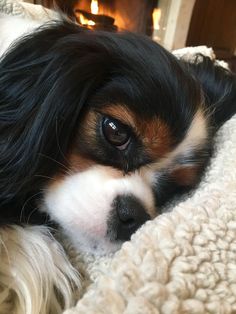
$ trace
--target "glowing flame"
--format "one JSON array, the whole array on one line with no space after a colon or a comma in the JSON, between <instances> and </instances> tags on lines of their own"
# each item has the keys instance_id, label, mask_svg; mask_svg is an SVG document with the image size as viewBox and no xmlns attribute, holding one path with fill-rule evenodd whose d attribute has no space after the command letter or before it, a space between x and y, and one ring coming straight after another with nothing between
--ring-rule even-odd
<instances>
[{"instance_id":1,"label":"glowing flame","mask_svg":"<svg viewBox=\"0 0 236 314\"><path fill-rule=\"evenodd\" d=\"M155 30L159 30L160 28L160 23L161 13L161 9L157 8L156 7L153 11L152 15L153 21L153 29Z\"/></svg>"},{"instance_id":2,"label":"glowing flame","mask_svg":"<svg viewBox=\"0 0 236 314\"><path fill-rule=\"evenodd\" d=\"M91 20L86 19L83 15L84 14L80 14L79 16L80 20L80 23L83 25L87 25L91 26L95 25L95 22Z\"/></svg>"},{"instance_id":3,"label":"glowing flame","mask_svg":"<svg viewBox=\"0 0 236 314\"><path fill-rule=\"evenodd\" d=\"M92 0L91 3L91 13L94 14L98 14L99 11L98 0Z\"/></svg>"},{"instance_id":4,"label":"glowing flame","mask_svg":"<svg viewBox=\"0 0 236 314\"><path fill-rule=\"evenodd\" d=\"M94 26L95 24L96 23L92 20L88 20L90 19L85 18L83 14L79 14L80 22L82 25ZM97 15L99 11L98 0L92 0L91 3L91 13Z\"/></svg>"}]
</instances>

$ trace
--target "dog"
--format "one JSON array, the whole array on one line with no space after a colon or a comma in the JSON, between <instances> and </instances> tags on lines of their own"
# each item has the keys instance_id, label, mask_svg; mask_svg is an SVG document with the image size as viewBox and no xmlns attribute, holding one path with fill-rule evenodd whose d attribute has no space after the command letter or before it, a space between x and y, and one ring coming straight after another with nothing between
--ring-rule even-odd
<instances>
[{"instance_id":1,"label":"dog","mask_svg":"<svg viewBox=\"0 0 236 314\"><path fill-rule=\"evenodd\" d=\"M146 221L156 216L160 207L168 201L177 193L182 193L196 186L211 154L213 135L222 123L232 116L236 108L236 77L228 71L215 65L207 57L190 64L179 61L162 47L147 38L133 34L113 33L91 31L70 23L60 22L50 26L45 26L21 39L2 57L0 65L0 114L1 176L0 181L1 223L41 222L43 212L62 227L79 249L101 253L116 250L122 241L129 240L131 235Z\"/></svg>"},{"instance_id":2,"label":"dog","mask_svg":"<svg viewBox=\"0 0 236 314\"><path fill-rule=\"evenodd\" d=\"M171 53L145 36L129 33L117 33L89 30L64 20L40 26L34 25L31 32L17 40L2 54L0 65L0 172L0 223L3 228L14 225L48 225L62 228L78 250L100 254L116 251L140 226L160 213L164 205L177 195L182 195L197 186L212 154L214 135L218 128L236 112L236 80L235 75L219 66L206 57L199 55L194 62L190 63L176 59Z\"/></svg>"}]
</instances>

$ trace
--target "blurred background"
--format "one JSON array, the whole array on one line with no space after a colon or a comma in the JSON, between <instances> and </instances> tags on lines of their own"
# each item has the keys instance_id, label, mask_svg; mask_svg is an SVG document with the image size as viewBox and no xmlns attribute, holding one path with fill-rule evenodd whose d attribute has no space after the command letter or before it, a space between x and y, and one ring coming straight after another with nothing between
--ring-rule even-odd
<instances>
[{"instance_id":1,"label":"blurred background","mask_svg":"<svg viewBox=\"0 0 236 314\"><path fill-rule=\"evenodd\" d=\"M28 2L42 5L48 8L53 8L58 7L67 15L79 23L85 25L90 28L101 29L105 29L113 31L120 30L128 30L148 35L165 47L170 50L191 46L205 45L213 48L217 58L222 59L228 62L231 69L236 73L236 0L55 0L28 0Z\"/></svg>"}]
</instances>

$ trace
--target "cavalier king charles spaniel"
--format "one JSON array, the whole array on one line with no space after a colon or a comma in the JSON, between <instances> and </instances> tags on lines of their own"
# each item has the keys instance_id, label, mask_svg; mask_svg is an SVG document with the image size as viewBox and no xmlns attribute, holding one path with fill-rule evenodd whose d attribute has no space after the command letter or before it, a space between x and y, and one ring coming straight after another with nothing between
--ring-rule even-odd
<instances>
[{"instance_id":1,"label":"cavalier king charles spaniel","mask_svg":"<svg viewBox=\"0 0 236 314\"><path fill-rule=\"evenodd\" d=\"M45 215L62 227L79 249L90 251L105 252L113 250L123 241L127 240L144 222L158 214L160 208L175 195L193 188L198 183L211 152L213 135L216 129L236 111L236 80L231 73L212 63L208 58L198 57L193 65L179 61L171 54L148 38L129 33L113 33L87 30L65 21L42 27L18 41L2 56L0 64L0 144L1 150L0 167L1 171L0 184L1 224L45 222Z\"/></svg>"},{"instance_id":2,"label":"cavalier king charles spaniel","mask_svg":"<svg viewBox=\"0 0 236 314\"><path fill-rule=\"evenodd\" d=\"M199 55L194 62L179 61L169 52L148 38L137 34L88 30L71 23L61 21L38 27L36 22L32 27L33 31L15 41L8 49L1 47L0 76L0 218L1 229L14 224L27 225L49 224L54 227L60 226L79 250L102 254L116 250L125 241L143 224L161 212L164 205L174 197L190 190L198 184L211 155L214 132L236 112L236 78L231 72L213 63L209 58ZM6 36L6 47L12 41ZM20 29L22 21L13 27Z\"/></svg>"}]
</instances>

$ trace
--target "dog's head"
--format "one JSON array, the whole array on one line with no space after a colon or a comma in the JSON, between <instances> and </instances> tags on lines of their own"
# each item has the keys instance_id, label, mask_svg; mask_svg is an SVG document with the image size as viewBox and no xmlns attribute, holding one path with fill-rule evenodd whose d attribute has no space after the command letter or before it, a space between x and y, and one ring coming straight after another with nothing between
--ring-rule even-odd
<instances>
[{"instance_id":1,"label":"dog's head","mask_svg":"<svg viewBox=\"0 0 236 314\"><path fill-rule=\"evenodd\" d=\"M5 139L3 149L4 176L8 178L8 182L1 180L1 188L4 192L3 199L21 200L22 207L40 192L39 204L42 210L63 227L77 245L83 249L101 252L114 250L146 221L158 213L157 207L169 198L170 194L190 187L198 180L199 164L196 160L196 151L201 151L206 143L207 135L206 119L201 104L202 100L199 86L185 68L173 56L158 45L147 38L132 34L98 32L83 30L73 25L62 24L44 29L26 38L4 57L1 63L1 101L5 116L1 139Z\"/></svg>"}]
</instances>

